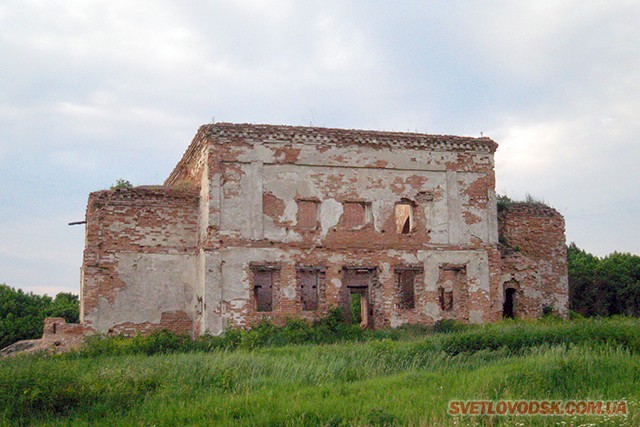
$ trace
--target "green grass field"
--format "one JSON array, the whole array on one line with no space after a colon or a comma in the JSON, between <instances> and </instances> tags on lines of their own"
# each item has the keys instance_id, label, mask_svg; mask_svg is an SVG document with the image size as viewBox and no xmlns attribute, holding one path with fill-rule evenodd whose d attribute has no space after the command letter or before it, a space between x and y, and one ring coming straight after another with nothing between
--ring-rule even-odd
<instances>
[{"instance_id":1,"label":"green grass field","mask_svg":"<svg viewBox=\"0 0 640 427\"><path fill-rule=\"evenodd\" d=\"M204 351L194 345L190 351L148 355L145 349L131 350L132 340L105 341L81 352L58 356L28 356L0 359L0 423L7 425L42 425L53 426L86 425L130 426L217 425L243 426L488 425L556 425L561 426L640 425L640 319L620 318L601 320L506 322L445 333L394 331L364 336L364 341L324 344L235 346ZM482 416L455 417L446 414L449 400L627 400L629 416ZM164 351L156 347L153 354Z\"/></svg>"}]
</instances>

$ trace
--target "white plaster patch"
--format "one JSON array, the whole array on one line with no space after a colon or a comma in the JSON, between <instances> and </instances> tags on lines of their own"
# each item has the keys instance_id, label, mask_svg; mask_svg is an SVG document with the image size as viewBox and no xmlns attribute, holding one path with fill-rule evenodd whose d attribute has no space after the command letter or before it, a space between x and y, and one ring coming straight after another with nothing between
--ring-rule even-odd
<instances>
[{"instance_id":1,"label":"white plaster patch","mask_svg":"<svg viewBox=\"0 0 640 427\"><path fill-rule=\"evenodd\" d=\"M342 254L336 253L334 253L330 255L328 259L330 263L335 264L345 263L344 262L345 258Z\"/></svg>"},{"instance_id":2,"label":"white plaster patch","mask_svg":"<svg viewBox=\"0 0 640 427\"><path fill-rule=\"evenodd\" d=\"M537 289L536 289L532 286L527 286L522 288L523 295L528 298L529 298L537 300L542 300L543 298L543 293Z\"/></svg>"},{"instance_id":3,"label":"white plaster patch","mask_svg":"<svg viewBox=\"0 0 640 427\"><path fill-rule=\"evenodd\" d=\"M390 325L392 328L396 328L408 323L406 319L404 319L396 314L393 311L390 317Z\"/></svg>"},{"instance_id":4,"label":"white plaster patch","mask_svg":"<svg viewBox=\"0 0 640 427\"><path fill-rule=\"evenodd\" d=\"M285 202L285 208L283 214L279 217L280 222L290 222L293 224L297 224L298 205L295 199L290 199Z\"/></svg>"},{"instance_id":5,"label":"white plaster patch","mask_svg":"<svg viewBox=\"0 0 640 427\"><path fill-rule=\"evenodd\" d=\"M390 264L385 262L382 262L380 265L381 271L381 273L380 271L381 276L387 277L390 274L391 268Z\"/></svg>"},{"instance_id":6,"label":"white plaster patch","mask_svg":"<svg viewBox=\"0 0 640 427\"><path fill-rule=\"evenodd\" d=\"M283 288L284 296L288 299L295 299L296 295L296 291L295 286L287 286Z\"/></svg>"},{"instance_id":7,"label":"white plaster patch","mask_svg":"<svg viewBox=\"0 0 640 427\"><path fill-rule=\"evenodd\" d=\"M329 198L323 201L320 211L321 215L320 214L321 233L323 237L328 233L329 229L337 225L343 212L343 208L342 204L334 199Z\"/></svg>"},{"instance_id":8,"label":"white plaster patch","mask_svg":"<svg viewBox=\"0 0 640 427\"><path fill-rule=\"evenodd\" d=\"M441 312L440 308L438 304L434 302L427 302L424 307L424 314L430 317L435 321L435 320L439 319Z\"/></svg>"},{"instance_id":9,"label":"white plaster patch","mask_svg":"<svg viewBox=\"0 0 640 427\"><path fill-rule=\"evenodd\" d=\"M119 261L116 269L118 276L126 285L116 291L116 296L113 304L101 297L98 302L97 313L91 313L87 316L97 330L101 332L106 332L115 325L128 322L135 323L160 323L162 313L169 311L186 311L193 319L193 310L190 303L192 296L190 283L196 282L196 256L190 255L144 254L120 253L118 257Z\"/></svg>"},{"instance_id":10,"label":"white plaster patch","mask_svg":"<svg viewBox=\"0 0 640 427\"><path fill-rule=\"evenodd\" d=\"M482 324L484 323L483 312L480 310L470 310L469 313L469 322L472 324Z\"/></svg>"},{"instance_id":11,"label":"white plaster patch","mask_svg":"<svg viewBox=\"0 0 640 427\"><path fill-rule=\"evenodd\" d=\"M255 144L253 150L249 152L251 155L251 161L260 161L266 163L273 163L275 160L274 152L271 148L266 146L263 144Z\"/></svg>"},{"instance_id":12,"label":"white plaster patch","mask_svg":"<svg viewBox=\"0 0 640 427\"><path fill-rule=\"evenodd\" d=\"M393 203L390 203L379 200L374 200L371 205L371 209L372 213L374 229L377 232L381 232L384 220L392 211L393 207Z\"/></svg>"},{"instance_id":13,"label":"white plaster patch","mask_svg":"<svg viewBox=\"0 0 640 427\"><path fill-rule=\"evenodd\" d=\"M229 300L228 303L231 308L235 310L236 309L241 309L245 306L246 302L246 300L236 299L232 300Z\"/></svg>"},{"instance_id":14,"label":"white plaster patch","mask_svg":"<svg viewBox=\"0 0 640 427\"><path fill-rule=\"evenodd\" d=\"M389 252L388 252L390 256L397 257L405 264L417 264L419 261L418 257L414 254L410 252L390 250Z\"/></svg>"}]
</instances>

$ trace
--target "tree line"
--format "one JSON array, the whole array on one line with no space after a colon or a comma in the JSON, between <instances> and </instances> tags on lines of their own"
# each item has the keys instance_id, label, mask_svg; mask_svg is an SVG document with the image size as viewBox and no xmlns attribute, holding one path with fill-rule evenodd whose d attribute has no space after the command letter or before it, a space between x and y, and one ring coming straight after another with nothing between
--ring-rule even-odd
<instances>
[{"instance_id":1,"label":"tree line","mask_svg":"<svg viewBox=\"0 0 640 427\"><path fill-rule=\"evenodd\" d=\"M568 246L569 297L571 310L585 316L601 316L624 315L640 317L640 256L627 253L615 252L601 258L591 254L577 247L574 242Z\"/></svg>"}]
</instances>

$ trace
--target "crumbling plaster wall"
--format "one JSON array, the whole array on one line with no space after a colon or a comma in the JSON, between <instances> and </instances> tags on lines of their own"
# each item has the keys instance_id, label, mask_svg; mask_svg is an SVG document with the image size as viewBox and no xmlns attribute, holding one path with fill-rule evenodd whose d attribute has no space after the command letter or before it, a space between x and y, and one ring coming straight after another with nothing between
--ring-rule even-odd
<instances>
[{"instance_id":1,"label":"crumbling plaster wall","mask_svg":"<svg viewBox=\"0 0 640 427\"><path fill-rule=\"evenodd\" d=\"M499 212L500 235L502 258L501 292L510 287L515 288L515 316L523 318L533 318L540 317L545 307L551 308L554 314L564 317L568 316L568 282L566 244L564 219L555 209L535 203L516 203L507 206Z\"/></svg>"},{"instance_id":2,"label":"crumbling plaster wall","mask_svg":"<svg viewBox=\"0 0 640 427\"><path fill-rule=\"evenodd\" d=\"M352 147L255 142L255 146L243 140L221 140L216 143L214 162L218 159L219 182L212 182L211 212L217 215L210 220L222 238L258 241L263 239L285 243L301 242L310 237L317 242L328 243L338 228L344 202L370 202L373 213L373 231L380 234L375 240L382 244L398 244L403 237L390 232L393 227L392 212L396 203L405 198L416 203L418 220L422 225L411 240L419 245L426 243L437 245L477 245L497 243L493 164L492 153L433 152L422 149L395 149L366 146ZM304 235L296 228L297 200L317 200L320 204L320 227L317 233Z\"/></svg>"},{"instance_id":3,"label":"crumbling plaster wall","mask_svg":"<svg viewBox=\"0 0 640 427\"><path fill-rule=\"evenodd\" d=\"M501 240L510 242L499 250L493 155L497 145L491 139L252 125L215 124L202 126L185 154L163 186L91 193L87 213L87 242L83 267L81 314L84 326L103 332L131 334L164 327L184 334L221 333L230 326L251 327L266 318L280 323L287 317L319 318L331 307L344 306L348 269L359 267L371 272L368 293L372 326L378 327L417 323L431 324L441 319L456 319L472 323L493 322L502 316L505 286L518 286L519 317L537 317L546 304L562 315L568 310L563 218L554 211L515 208L500 213ZM257 312L253 284L255 268L269 268L273 273L273 310ZM315 268L318 273L318 308L305 312L298 283L300 268ZM411 308L402 307L398 270L408 268L415 272L415 305ZM398 233L395 215L396 202L413 205L413 227L408 234ZM313 217L315 203L317 217L299 222L302 212Z\"/></svg>"},{"instance_id":4,"label":"crumbling plaster wall","mask_svg":"<svg viewBox=\"0 0 640 427\"><path fill-rule=\"evenodd\" d=\"M181 333L192 333L194 314L192 304L196 272L196 247L198 204L198 194L192 189L169 189L161 187L140 187L132 189L120 189L96 192L90 195L87 210L87 233L83 267L81 322L99 332L132 334L162 327Z\"/></svg>"},{"instance_id":5,"label":"crumbling plaster wall","mask_svg":"<svg viewBox=\"0 0 640 427\"><path fill-rule=\"evenodd\" d=\"M405 323L416 323L431 324L444 318L454 317L467 322L482 323L490 320L490 278L487 254L484 250L434 251L421 250L417 251L377 251L316 249L312 251L302 249L260 248L229 248L222 251L223 300L222 305L229 325L243 327L254 326L266 318L279 323L287 317L300 317L312 320L321 317L330 307L340 307L346 291L343 281L345 273L344 267L358 267L375 268L375 279L370 288L374 327L399 326ZM454 312L444 313L438 304L437 279L439 266L449 263L466 266L468 270L468 299L464 305ZM274 287L274 310L269 312L256 312L252 289L252 266L262 264L276 267L277 283ZM320 286L318 310L304 312L296 279L296 266L315 266L324 268L324 279ZM416 284L416 304L414 309L400 309L395 269L399 267L418 267L423 269L422 280Z\"/></svg>"},{"instance_id":6,"label":"crumbling plaster wall","mask_svg":"<svg viewBox=\"0 0 640 427\"><path fill-rule=\"evenodd\" d=\"M199 194L197 243L194 291L191 297L190 306L194 308L194 335L200 335L207 332L218 332L222 330L222 320L215 308L219 303L221 290L220 286L219 271L220 267L219 254L213 250L210 237L217 231L216 209L210 210L217 205L210 200L219 200L219 195L216 191L219 187L220 176L217 163L210 162L212 147L209 135L210 131L208 126L201 126L183 157L166 180L164 185L173 188L180 188L185 182L196 188Z\"/></svg>"},{"instance_id":7,"label":"crumbling plaster wall","mask_svg":"<svg viewBox=\"0 0 640 427\"><path fill-rule=\"evenodd\" d=\"M209 241L204 245L210 262L205 268L205 293L219 298L210 298L205 311L210 312L212 320L203 329L217 334L227 326L252 326L265 317L278 321L286 316L319 317L331 306L338 306L342 297L344 266L374 266L377 280L371 288L375 326L396 326L409 322L431 323L449 316L476 323L495 320L497 308L491 303L498 290L496 244L498 239L495 202L492 140L483 146L452 150L445 144L439 148L375 141L351 145L319 131L315 138L278 137L269 131L265 134L226 132L213 129L209 137L212 148L209 153ZM452 263L465 265L470 297L453 313L443 313L438 303L436 285L439 265ZM266 313L255 312L251 265L267 263L277 266L276 274L282 287L274 289L274 310ZM296 266L317 266L325 269L319 308L314 312L304 312L296 286ZM409 265L424 268L416 287L416 309L399 309L395 268ZM414 203L414 229L408 236L396 233L394 207L401 200ZM347 201L369 204L371 221L355 230L345 224L344 205ZM318 202L318 227L304 230L298 223L298 204L301 200Z\"/></svg>"}]
</instances>

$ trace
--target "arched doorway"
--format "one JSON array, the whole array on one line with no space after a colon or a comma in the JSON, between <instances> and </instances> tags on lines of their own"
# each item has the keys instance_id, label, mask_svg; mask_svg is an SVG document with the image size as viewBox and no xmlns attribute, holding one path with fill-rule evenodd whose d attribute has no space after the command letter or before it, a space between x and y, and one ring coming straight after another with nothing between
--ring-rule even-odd
<instances>
[{"instance_id":1,"label":"arched doorway","mask_svg":"<svg viewBox=\"0 0 640 427\"><path fill-rule=\"evenodd\" d=\"M515 318L516 300L516 289L513 287L509 287L504 289L503 318Z\"/></svg>"}]
</instances>

